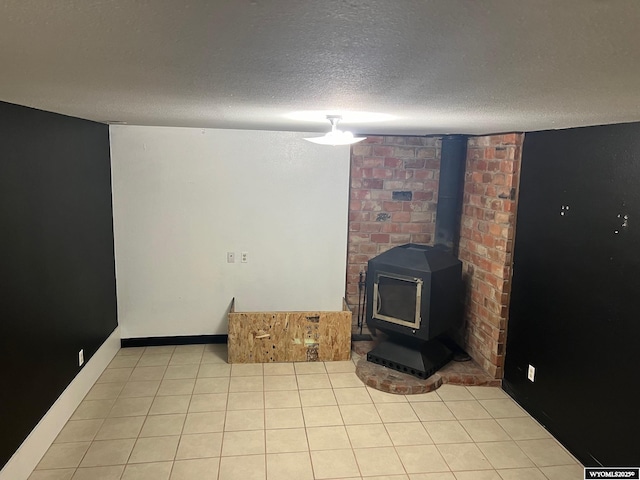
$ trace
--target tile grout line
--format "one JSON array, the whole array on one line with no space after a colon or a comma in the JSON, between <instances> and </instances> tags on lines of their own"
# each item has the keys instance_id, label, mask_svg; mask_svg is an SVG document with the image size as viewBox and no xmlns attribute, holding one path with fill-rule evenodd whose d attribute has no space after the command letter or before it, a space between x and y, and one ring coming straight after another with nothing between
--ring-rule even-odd
<instances>
[{"instance_id":1,"label":"tile grout line","mask_svg":"<svg viewBox=\"0 0 640 480\"><path fill-rule=\"evenodd\" d=\"M89 445L87 449L83 455L76 468L76 472L74 472L74 476L79 468L81 468L82 463L86 457L87 454L90 450L94 443L93 439L89 444ZM113 410L122 390L121 390L111 406L111 407L103 420L103 424L106 419L111 417L110 416L110 415ZM135 363L133 367L132 374L140 360L141 356ZM80 403L84 402L86 397L89 393L91 390L91 388L87 394ZM131 453L130 451L128 458L127 456L127 462L129 458ZM123 390L124 389L128 380L125 382L125 386L123 386ZM123 468L123 472L120 477L124 474L124 470ZM107 366L106 370L110 367L108 366ZM111 363L109 364L113 363L113 359ZM134 442L134 447L135 445L135 440ZM133 446L132 449L133 451Z\"/></svg>"},{"instance_id":2,"label":"tile grout line","mask_svg":"<svg viewBox=\"0 0 640 480\"><path fill-rule=\"evenodd\" d=\"M485 443L495 443L505 441L513 442L518 448L533 464L533 468L541 472L541 467L536 464L528 453L524 452L513 435L506 431L498 421L499 419L524 418L533 419L537 426L542 428L545 433L547 431L537 423L530 415L516 416L505 416L496 417L492 414L488 412L489 418L484 419L459 419L451 409L448 403L455 402L472 401L469 399L451 399L447 401L435 392L440 402L442 402L446 408L453 417L453 421L457 422L471 439L471 443L478 448L487 462L494 468L491 469L497 473L497 470L480 449L478 444ZM341 403L337 401L336 389L341 388L357 388L355 387L336 387L336 384L331 377L331 373L327 370L325 362L323 361L324 373L329 379L330 390L336 403L336 406L341 419L342 427L347 435L348 442L360 476L362 476L362 471L355 455L356 449L348 432L341 406L346 405L372 405L380 418L381 423L387 434L391 438L387 425L397 422L385 422L380 414L379 407L386 402L376 402L373 398L369 389L364 386L368 399L372 403ZM128 367L131 371L124 382L103 382L101 384L124 383L118 394L114 398L112 403L102 418L95 418L95 420L100 420L101 422L91 440L88 441L89 445L87 449L84 453L77 466L72 468L72 475L75 475L79 469L83 468L80 465L95 442L100 442L96 438L99 432L103 427L108 418L125 418L128 416L120 417L110 417L118 400L129 398L144 398L142 397L121 397L122 393L128 384L136 382L147 381L143 379L131 380L137 367L141 367L139 364L146 350L144 350L137 359L133 367ZM492 440L484 442L479 442L471 437L470 430L462 422L465 420L493 420L506 435L510 440ZM174 355L181 353L174 349L167 365L151 365L151 367L158 366L163 366L162 378L159 380L159 384L152 398L151 404L148 408L141 426L134 440L134 444L125 464L121 475L123 475L139 440L146 437L141 437L142 432L147 421L150 417L159 416L163 414L151 415L150 412L151 408L156 399L160 397L165 397L169 395L159 395L162 384L165 380L171 380L165 378L166 374ZM196 384L199 378L210 378L208 377L199 377L200 371L204 363L204 353L201 351L200 358L193 382L184 421L178 435L178 443L176 446L169 474L172 475L177 459L177 453L181 440L185 434L186 421L190 413L191 406L194 400ZM302 391L298 382L298 375L306 375L303 373L298 374L294 366L294 374L296 386L296 393L302 417L302 424L306 439L306 450L313 472L313 465L312 452L307 429L312 427L307 426L307 422L304 415L304 408L301 395ZM266 398L267 392L265 382L266 376L264 370L264 365L262 365L262 400L263 404L262 409L264 413L262 425L263 438L265 447L264 448L265 461L264 465L266 477L268 474L268 464L267 441L266 437L267 431L267 420L266 416L267 410L267 405ZM222 437L221 448L222 450L227 424L227 414L229 410L231 383L232 374L230 369L229 376L211 378L227 378L227 387L226 392L219 393L226 393L224 408L224 418L222 430ZM442 456L438 445L431 436L425 426L425 421L421 420L416 411L416 405L425 402L413 402L409 401L404 394L406 402L410 405L412 411L417 418L417 423L421 425L425 430L427 435L438 452ZM569 457L574 463L566 465L572 465L576 463L575 460L554 437L550 435L549 438L533 439L534 440L546 440L551 439L555 441L556 446L559 446ZM391 439L391 445L396 455L399 459L404 471L408 475L407 469L398 452L398 448L402 445L396 445ZM482 409L486 411L485 407L479 402L482 400L492 400L490 399L479 399L473 393L467 389L474 401L481 405ZM218 477L221 473L222 452L218 452L217 460L218 470ZM71 422L86 420L93 420L93 417L86 419L69 420L65 426ZM449 472L455 475L451 468L445 460ZM177 364L172 366L180 366L191 365L191 363L186 364ZM156 462L142 462L131 465L151 463L158 463ZM98 379L93 386L100 384ZM317 390L318 389L303 389L308 391ZM86 396L81 403L87 401ZM350 373L348 372L332 372L335 373ZM361 448L376 448L375 446ZM526 467L514 467L514 469L521 468ZM119 368L114 366L112 369ZM276 408L285 408L283 407L273 407ZM55 439L52 445L56 443ZM205 457L209 459L214 457ZM563 464L556 466L565 466ZM509 470L510 468L500 470ZM288 427L291 428L299 428L297 427ZM62 443L70 443L68 442L59 442ZM109 370L108 366L105 370ZM306 373L310 375L314 373ZM273 390L274 392L281 390Z\"/></svg>"}]
</instances>

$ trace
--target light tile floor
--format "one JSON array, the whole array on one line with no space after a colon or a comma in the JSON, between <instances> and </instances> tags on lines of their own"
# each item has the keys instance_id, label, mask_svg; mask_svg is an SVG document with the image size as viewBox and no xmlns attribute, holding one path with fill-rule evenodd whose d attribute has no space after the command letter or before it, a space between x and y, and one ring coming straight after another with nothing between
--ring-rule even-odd
<instances>
[{"instance_id":1,"label":"light tile floor","mask_svg":"<svg viewBox=\"0 0 640 480\"><path fill-rule=\"evenodd\" d=\"M366 388L355 375L355 362L227 365L225 345L193 345L122 349L100 377L34 471L29 480L253 480L359 479L376 480L568 480L583 478L582 466L499 388L445 385L433 393L407 396L393 395Z\"/></svg>"}]
</instances>

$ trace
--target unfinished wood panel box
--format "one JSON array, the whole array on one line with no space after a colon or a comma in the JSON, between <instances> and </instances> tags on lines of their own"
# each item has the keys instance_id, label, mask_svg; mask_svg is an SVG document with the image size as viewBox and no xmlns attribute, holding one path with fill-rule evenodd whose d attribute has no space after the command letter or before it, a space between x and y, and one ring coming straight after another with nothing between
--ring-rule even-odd
<instances>
[{"instance_id":1,"label":"unfinished wood panel box","mask_svg":"<svg viewBox=\"0 0 640 480\"><path fill-rule=\"evenodd\" d=\"M235 312L235 299L233 299L228 317L228 363L306 362L321 361L338 361L350 359L352 314L343 298L343 311L273 312Z\"/></svg>"}]
</instances>

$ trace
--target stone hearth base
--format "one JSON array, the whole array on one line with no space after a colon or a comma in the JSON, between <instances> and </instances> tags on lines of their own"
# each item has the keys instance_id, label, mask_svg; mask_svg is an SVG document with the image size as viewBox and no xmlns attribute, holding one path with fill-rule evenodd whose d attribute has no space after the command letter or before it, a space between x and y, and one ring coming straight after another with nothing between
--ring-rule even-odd
<instances>
[{"instance_id":1,"label":"stone hearth base","mask_svg":"<svg viewBox=\"0 0 640 480\"><path fill-rule=\"evenodd\" d=\"M366 361L366 355L376 344L372 341L352 342L352 350L358 355L363 357L356 364L356 374L365 384L371 387L388 393L399 394L415 394L426 393L437 389L444 383L469 386L500 386L501 380L492 378L473 361L461 362L452 361L432 376L424 380Z\"/></svg>"}]
</instances>

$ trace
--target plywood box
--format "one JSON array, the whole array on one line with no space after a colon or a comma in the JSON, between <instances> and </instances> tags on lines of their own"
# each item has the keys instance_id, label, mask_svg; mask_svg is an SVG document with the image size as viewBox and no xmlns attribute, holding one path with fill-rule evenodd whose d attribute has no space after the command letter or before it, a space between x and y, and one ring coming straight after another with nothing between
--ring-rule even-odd
<instances>
[{"instance_id":1,"label":"plywood box","mask_svg":"<svg viewBox=\"0 0 640 480\"><path fill-rule=\"evenodd\" d=\"M278 312L235 312L234 299L228 318L228 363L306 362L313 361L327 361L350 360L352 314L343 299L343 311Z\"/></svg>"}]
</instances>

